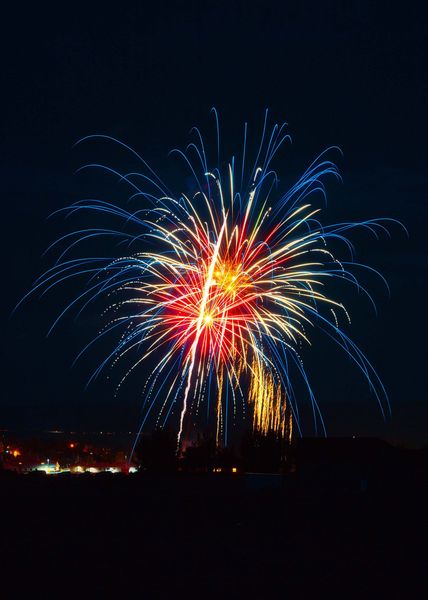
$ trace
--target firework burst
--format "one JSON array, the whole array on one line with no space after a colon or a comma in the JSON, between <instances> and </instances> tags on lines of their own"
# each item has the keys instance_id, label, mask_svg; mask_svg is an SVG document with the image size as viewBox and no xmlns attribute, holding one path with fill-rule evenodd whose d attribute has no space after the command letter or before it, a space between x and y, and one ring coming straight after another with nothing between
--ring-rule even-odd
<instances>
[{"instance_id":1,"label":"firework burst","mask_svg":"<svg viewBox=\"0 0 428 600\"><path fill-rule=\"evenodd\" d=\"M140 172L121 173L107 166L91 164L83 168L99 167L128 185L135 210L126 210L103 200L80 201L63 209L69 214L84 211L121 223L111 228L85 228L61 237L51 248L62 247L57 263L37 280L31 293L48 290L62 282L87 277L86 286L62 311L51 327L73 309L80 313L92 303L104 298L112 315L104 329L81 351L80 356L107 334L118 333L118 342L92 375L91 380L125 357L133 356L132 366L126 370L122 381L144 364L155 365L144 386L144 414L140 428L155 414L156 425L163 426L175 415L179 444L191 427L192 416L202 410L214 421L218 444L227 444L230 426L239 418L251 419L255 430L264 433L274 431L291 438L293 426L300 428L299 409L290 372L300 373L312 405L315 424L325 426L298 352L302 344L310 344L310 327L317 326L336 341L363 373L384 414L389 407L384 387L369 361L339 325L347 325L349 316L341 301L327 294L337 277L364 291L351 270L352 260L340 261L331 253L332 242L343 243L352 256L353 249L345 234L356 226L385 231L385 219L325 226L319 222L320 207L312 203L325 197L324 180L329 176L340 178L337 168L323 151L286 193L280 193L278 178L270 165L280 146L289 140L285 125L267 128L267 112L254 163L247 166L247 125L244 130L244 142L240 157L221 167L217 112L213 111L217 127L217 165L211 168L200 130L192 129L195 139L184 151L174 150L189 168L193 180L191 193L173 194L142 158L126 145L107 136L91 136L78 143L96 138L118 144L140 161ZM75 249L98 238L128 246L128 250L114 259L99 257L71 258Z\"/></svg>"}]
</instances>

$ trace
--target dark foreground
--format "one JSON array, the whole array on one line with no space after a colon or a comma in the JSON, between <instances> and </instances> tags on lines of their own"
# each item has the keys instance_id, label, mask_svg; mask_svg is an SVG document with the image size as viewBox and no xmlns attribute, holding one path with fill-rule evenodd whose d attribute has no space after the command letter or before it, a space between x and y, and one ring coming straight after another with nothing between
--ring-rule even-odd
<instances>
[{"instance_id":1,"label":"dark foreground","mask_svg":"<svg viewBox=\"0 0 428 600\"><path fill-rule=\"evenodd\" d=\"M263 476L175 474L51 476L0 474L2 592L7 585L11 591L1 597L18 599L24 590L31 593L30 597L61 598L71 594L78 598L130 597L131 592L140 598L205 597L291 598L328 597L353 598L425 598L427 566L427 488L423 479L400 484L399 480L365 490L332 486L290 475L283 478Z\"/></svg>"}]
</instances>

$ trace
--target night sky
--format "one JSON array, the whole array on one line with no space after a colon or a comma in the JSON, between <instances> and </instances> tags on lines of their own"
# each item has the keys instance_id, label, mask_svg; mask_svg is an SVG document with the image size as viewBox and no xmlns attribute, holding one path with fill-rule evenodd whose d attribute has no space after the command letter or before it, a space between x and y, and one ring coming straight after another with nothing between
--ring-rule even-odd
<instances>
[{"instance_id":1,"label":"night sky","mask_svg":"<svg viewBox=\"0 0 428 600\"><path fill-rule=\"evenodd\" d=\"M426 319L427 267L426 232L428 180L425 167L427 138L426 17L416 2L396 7L372 2L229 2L140 2L138 8L116 4L115 10L60 6L57 13L38 7L3 14L1 164L3 227L3 309L5 328L0 428L93 430L137 428L141 399L137 382L114 400L112 383L101 382L84 391L85 383L100 354L71 370L71 360L101 324L94 313L75 324L70 318L47 340L44 334L66 298L65 291L28 303L10 318L14 306L51 261L42 252L65 228L61 219L45 220L52 211L92 193L109 194L110 200L121 201L124 197L97 174L82 176L73 173L81 164L107 156L100 145L72 149L81 136L99 132L117 137L137 149L166 179L176 177L169 149L187 144L190 127L197 124L214 141L209 108L216 106L221 117L222 135L228 152L239 152L245 120L255 134L260 130L265 107L270 109L273 121L287 121L293 140L275 165L284 184L293 182L319 152L329 145L339 145L345 156L336 158L344 178L343 185L330 181L325 222L387 216L402 220L409 232L409 239L397 226L391 229L392 239L356 235L358 259L380 270L391 285L391 299L376 279L364 278L378 303L378 317L364 299L355 295L346 300L354 322L349 332L376 367L390 395L393 417L385 422L357 371L329 345L317 344L307 356L307 365L330 435L371 435L410 445L427 444L428 402L426 395ZM119 170L127 165L123 153L106 154Z\"/></svg>"}]
</instances>

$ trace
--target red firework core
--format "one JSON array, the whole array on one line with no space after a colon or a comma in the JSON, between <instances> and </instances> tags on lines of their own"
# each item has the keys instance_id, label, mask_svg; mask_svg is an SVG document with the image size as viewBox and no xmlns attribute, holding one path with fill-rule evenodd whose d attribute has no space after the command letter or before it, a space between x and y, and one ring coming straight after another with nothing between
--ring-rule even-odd
<instances>
[{"instance_id":1,"label":"red firework core","mask_svg":"<svg viewBox=\"0 0 428 600\"><path fill-rule=\"evenodd\" d=\"M188 350L198 336L198 350L203 356L208 354L217 359L225 360L243 351L248 332L249 323L254 320L255 295L251 280L240 262L228 260L224 261L219 258L214 268L212 276L209 282L209 270L205 261L201 261L200 269L193 269L178 277L162 295L165 309L162 317L171 334L169 338L174 340L177 347L185 346ZM205 303L203 296L207 290Z\"/></svg>"}]
</instances>

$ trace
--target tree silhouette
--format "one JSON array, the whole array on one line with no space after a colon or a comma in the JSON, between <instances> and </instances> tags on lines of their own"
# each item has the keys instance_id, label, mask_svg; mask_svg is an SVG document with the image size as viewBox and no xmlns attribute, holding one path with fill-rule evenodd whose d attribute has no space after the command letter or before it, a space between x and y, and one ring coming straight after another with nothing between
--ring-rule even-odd
<instances>
[{"instance_id":1,"label":"tree silhouette","mask_svg":"<svg viewBox=\"0 0 428 600\"><path fill-rule=\"evenodd\" d=\"M150 434L144 435L137 446L135 453L142 467L148 471L169 472L175 471L177 467L177 458L176 453L177 437L175 432L169 429L156 429Z\"/></svg>"}]
</instances>

